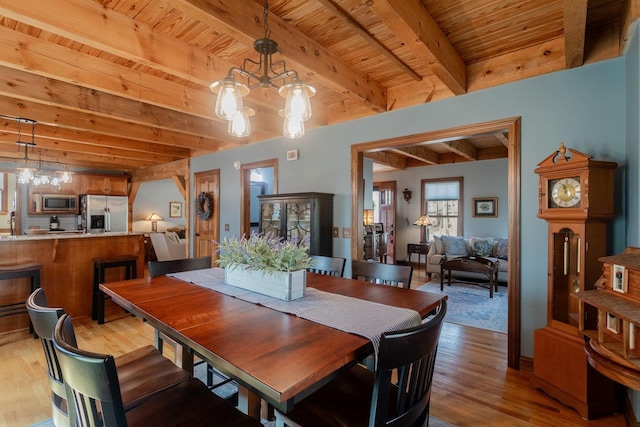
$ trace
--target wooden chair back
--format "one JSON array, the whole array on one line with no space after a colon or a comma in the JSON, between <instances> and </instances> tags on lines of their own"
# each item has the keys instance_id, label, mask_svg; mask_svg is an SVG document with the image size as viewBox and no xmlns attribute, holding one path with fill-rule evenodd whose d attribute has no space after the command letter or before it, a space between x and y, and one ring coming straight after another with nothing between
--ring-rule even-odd
<instances>
[{"instance_id":1,"label":"wooden chair back","mask_svg":"<svg viewBox=\"0 0 640 427\"><path fill-rule=\"evenodd\" d=\"M412 275L413 267L409 265L396 265L365 261L356 260L352 260L352 279L364 280L368 282L382 284L397 287L409 288Z\"/></svg>"},{"instance_id":2,"label":"wooden chair back","mask_svg":"<svg viewBox=\"0 0 640 427\"><path fill-rule=\"evenodd\" d=\"M443 322L447 309L447 301L443 299L438 312L434 317L419 326L399 331L384 333L381 338L377 366L375 376L369 426L392 426L392 427L423 425L429 414L431 389L438 344ZM397 373L397 380L394 379L394 372Z\"/></svg>"},{"instance_id":3,"label":"wooden chair back","mask_svg":"<svg viewBox=\"0 0 640 427\"><path fill-rule=\"evenodd\" d=\"M74 425L73 421L75 416L73 411L69 414L69 406L66 399L66 392L62 373L60 365L54 349L52 338L54 330L59 318L64 314L63 308L49 308L43 288L38 288L29 296L26 302L26 307L36 334L39 336L43 347L51 391L52 417L56 426L65 426ZM75 335L71 334L69 338L71 342L76 343Z\"/></svg>"},{"instance_id":4,"label":"wooden chair back","mask_svg":"<svg viewBox=\"0 0 640 427\"><path fill-rule=\"evenodd\" d=\"M69 400L72 400L77 414L77 425L82 427L87 426L127 426L127 424L114 357L110 355L94 353L78 349L75 343L71 317L67 314L63 314L57 322L53 335L53 341L56 353L59 360L68 390Z\"/></svg>"},{"instance_id":5,"label":"wooden chair back","mask_svg":"<svg viewBox=\"0 0 640 427\"><path fill-rule=\"evenodd\" d=\"M319 274L326 275L341 277L343 276L346 262L345 258L336 257L332 257L317 255L310 255L312 262L311 266L308 271Z\"/></svg>"},{"instance_id":6,"label":"wooden chair back","mask_svg":"<svg viewBox=\"0 0 640 427\"><path fill-rule=\"evenodd\" d=\"M171 273L202 269L211 268L212 264L211 258L209 255L204 257L183 259L164 261L149 261L148 263L149 273L151 277L154 277Z\"/></svg>"}]
</instances>

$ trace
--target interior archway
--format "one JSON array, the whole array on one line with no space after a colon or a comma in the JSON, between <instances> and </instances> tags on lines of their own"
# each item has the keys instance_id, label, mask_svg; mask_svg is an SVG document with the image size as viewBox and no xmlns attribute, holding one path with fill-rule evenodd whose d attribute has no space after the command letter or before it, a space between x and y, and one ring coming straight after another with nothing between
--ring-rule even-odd
<instances>
[{"instance_id":1,"label":"interior archway","mask_svg":"<svg viewBox=\"0 0 640 427\"><path fill-rule=\"evenodd\" d=\"M508 150L508 235L509 239L508 308L508 367L519 369L520 357L520 236L520 117L515 117L488 122L405 136L376 141L366 142L352 145L351 150L351 228L352 232L351 249L351 259L361 259L363 255L362 217L364 184L363 177L363 158L365 152L382 150L397 147L405 147L413 141L424 143L449 138L455 138L460 136L504 131L509 135L506 142Z\"/></svg>"}]
</instances>

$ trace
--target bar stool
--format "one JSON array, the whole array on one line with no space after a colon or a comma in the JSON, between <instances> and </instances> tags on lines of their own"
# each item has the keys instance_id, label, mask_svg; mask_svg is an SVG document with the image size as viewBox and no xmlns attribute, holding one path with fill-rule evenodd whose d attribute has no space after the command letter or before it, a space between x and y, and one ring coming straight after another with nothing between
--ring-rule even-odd
<instances>
[{"instance_id":1,"label":"bar stool","mask_svg":"<svg viewBox=\"0 0 640 427\"><path fill-rule=\"evenodd\" d=\"M40 271L43 265L32 263L23 264L6 266L0 266L0 281L12 279L30 277L30 294L40 287ZM26 299L25 300L17 303L8 304L0 306L0 318L11 316L24 313L28 313L25 305ZM29 323L29 332L33 334L36 339L37 335L34 331L31 321Z\"/></svg>"},{"instance_id":2,"label":"bar stool","mask_svg":"<svg viewBox=\"0 0 640 427\"><path fill-rule=\"evenodd\" d=\"M104 324L104 310L106 295L99 289L99 285L105 282L105 270L109 268L125 267L125 280L137 278L137 255L123 255L123 256L107 258L93 258L94 270L92 312L92 319L98 321L98 324Z\"/></svg>"}]
</instances>

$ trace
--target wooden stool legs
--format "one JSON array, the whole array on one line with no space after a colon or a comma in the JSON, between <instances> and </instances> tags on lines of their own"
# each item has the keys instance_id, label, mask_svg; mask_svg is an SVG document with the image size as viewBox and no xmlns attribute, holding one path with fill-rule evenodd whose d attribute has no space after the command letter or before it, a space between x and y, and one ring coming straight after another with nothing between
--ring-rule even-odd
<instances>
[{"instance_id":1,"label":"wooden stool legs","mask_svg":"<svg viewBox=\"0 0 640 427\"><path fill-rule=\"evenodd\" d=\"M106 258L94 258L93 290L92 313L92 319L98 321L98 324L104 324L104 310L106 295L99 288L100 284L105 282L105 270L109 268L125 267L125 280L133 279L137 278L137 256L131 255L127 255L121 257L105 259Z\"/></svg>"}]
</instances>

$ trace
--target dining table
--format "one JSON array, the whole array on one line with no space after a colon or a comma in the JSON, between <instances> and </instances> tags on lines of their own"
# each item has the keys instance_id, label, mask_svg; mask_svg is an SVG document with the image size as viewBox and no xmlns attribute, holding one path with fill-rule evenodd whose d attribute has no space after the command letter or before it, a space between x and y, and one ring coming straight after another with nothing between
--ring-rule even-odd
<instances>
[{"instance_id":1,"label":"dining table","mask_svg":"<svg viewBox=\"0 0 640 427\"><path fill-rule=\"evenodd\" d=\"M299 401L332 379L341 371L366 358L373 353L373 345L370 339L222 293L168 275L104 283L100 284L100 289L119 305L176 341L180 346L176 363L193 373L193 353L236 382L239 390L238 408L259 419L262 399L286 414ZM306 287L329 293L415 311L423 320L436 311L445 295L375 284L347 278L307 273Z\"/></svg>"}]
</instances>

